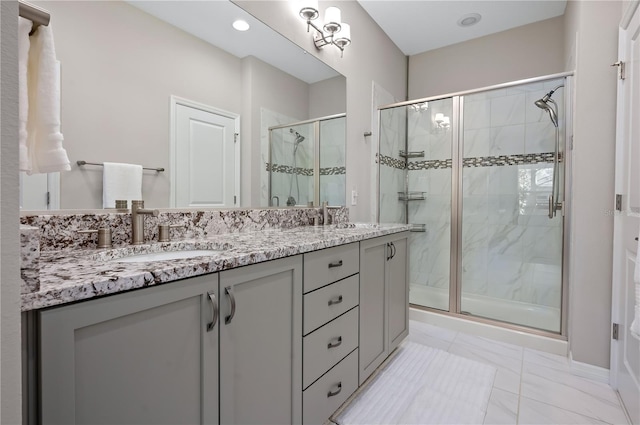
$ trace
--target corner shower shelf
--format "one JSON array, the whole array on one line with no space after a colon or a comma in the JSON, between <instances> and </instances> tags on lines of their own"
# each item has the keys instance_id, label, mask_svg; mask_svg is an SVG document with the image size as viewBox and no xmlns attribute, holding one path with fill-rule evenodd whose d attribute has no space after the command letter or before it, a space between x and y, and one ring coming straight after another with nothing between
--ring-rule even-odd
<instances>
[{"instance_id":1,"label":"corner shower shelf","mask_svg":"<svg viewBox=\"0 0 640 425\"><path fill-rule=\"evenodd\" d=\"M408 192L398 192L398 199L401 201L408 201L425 200L426 198L426 192L410 191Z\"/></svg>"},{"instance_id":2,"label":"corner shower shelf","mask_svg":"<svg viewBox=\"0 0 640 425\"><path fill-rule=\"evenodd\" d=\"M412 227L410 227L410 232L426 232L426 224L408 224Z\"/></svg>"},{"instance_id":3,"label":"corner shower shelf","mask_svg":"<svg viewBox=\"0 0 640 425\"><path fill-rule=\"evenodd\" d=\"M405 158L418 158L425 157L425 151L411 151L407 152L407 151L400 150L399 152L399 156Z\"/></svg>"}]
</instances>

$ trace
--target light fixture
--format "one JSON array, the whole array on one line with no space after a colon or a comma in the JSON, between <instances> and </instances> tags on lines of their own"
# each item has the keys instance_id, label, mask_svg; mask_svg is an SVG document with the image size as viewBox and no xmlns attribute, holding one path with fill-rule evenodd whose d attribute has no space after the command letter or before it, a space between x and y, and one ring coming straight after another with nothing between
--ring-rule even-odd
<instances>
[{"instance_id":1,"label":"light fixture","mask_svg":"<svg viewBox=\"0 0 640 425\"><path fill-rule=\"evenodd\" d=\"M328 7L325 12L324 17L324 24L315 25L312 21L316 20L319 16L318 4L317 0L304 0L303 4L299 12L300 16L307 21L307 33L312 27L315 31L314 36L314 42L317 48L320 49L327 45L333 45L339 49L342 57L345 47L351 43L351 35L350 26L342 21L340 8L334 7Z\"/></svg>"},{"instance_id":2,"label":"light fixture","mask_svg":"<svg viewBox=\"0 0 640 425\"><path fill-rule=\"evenodd\" d=\"M235 21L232 24L233 28L239 31L247 31L250 27L250 25L245 21L240 19Z\"/></svg>"},{"instance_id":3,"label":"light fixture","mask_svg":"<svg viewBox=\"0 0 640 425\"><path fill-rule=\"evenodd\" d=\"M442 113L436 113L434 117L435 130L436 129L441 130L445 130L449 128L450 126L450 117L446 116Z\"/></svg>"}]
</instances>

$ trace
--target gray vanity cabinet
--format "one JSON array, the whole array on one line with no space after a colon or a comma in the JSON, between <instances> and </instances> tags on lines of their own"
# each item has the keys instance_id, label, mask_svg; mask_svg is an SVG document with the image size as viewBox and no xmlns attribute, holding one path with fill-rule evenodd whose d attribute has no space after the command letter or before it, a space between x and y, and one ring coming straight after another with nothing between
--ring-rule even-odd
<instances>
[{"instance_id":1,"label":"gray vanity cabinet","mask_svg":"<svg viewBox=\"0 0 640 425\"><path fill-rule=\"evenodd\" d=\"M218 324L212 326L214 310L212 301L218 298L218 273L41 311L39 315L40 337L41 410L40 416L42 424L218 424Z\"/></svg>"},{"instance_id":2,"label":"gray vanity cabinet","mask_svg":"<svg viewBox=\"0 0 640 425\"><path fill-rule=\"evenodd\" d=\"M408 245L408 232L365 240L360 243L360 312L359 373L359 383L362 384L408 334Z\"/></svg>"},{"instance_id":3,"label":"gray vanity cabinet","mask_svg":"<svg viewBox=\"0 0 640 425\"><path fill-rule=\"evenodd\" d=\"M220 423L225 424L301 424L302 417L302 256L295 256L222 272L220 276Z\"/></svg>"}]
</instances>

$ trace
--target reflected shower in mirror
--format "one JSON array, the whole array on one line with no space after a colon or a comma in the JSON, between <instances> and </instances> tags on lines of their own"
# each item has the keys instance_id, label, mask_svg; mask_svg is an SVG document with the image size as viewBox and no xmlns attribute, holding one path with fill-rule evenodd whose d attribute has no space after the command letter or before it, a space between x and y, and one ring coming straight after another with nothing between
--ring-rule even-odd
<instances>
[{"instance_id":1,"label":"reflected shower in mirror","mask_svg":"<svg viewBox=\"0 0 640 425\"><path fill-rule=\"evenodd\" d=\"M307 121L276 126L269 128L269 150L270 154L266 167L268 174L269 199L271 206L305 206L312 202L316 207L326 200L331 205L345 206L345 130L345 114L340 114Z\"/></svg>"},{"instance_id":2,"label":"reflected shower in mirror","mask_svg":"<svg viewBox=\"0 0 640 425\"><path fill-rule=\"evenodd\" d=\"M131 163L153 168L165 168L165 172L143 171L142 194L147 206L153 208L222 206L260 207L269 205L266 164L268 157L268 127L346 112L346 81L344 77L229 1L114 1L102 2L34 1L50 12L58 57L61 63L61 118L64 144L73 165L71 171L49 176L21 176L24 210L48 209L42 202L49 191L53 207L64 209L102 209L102 167L77 166L75 161ZM251 28L241 33L233 29L231 23L242 18ZM204 125L198 114L203 111L209 114ZM215 122L221 117L230 124L220 125Z\"/></svg>"}]
</instances>

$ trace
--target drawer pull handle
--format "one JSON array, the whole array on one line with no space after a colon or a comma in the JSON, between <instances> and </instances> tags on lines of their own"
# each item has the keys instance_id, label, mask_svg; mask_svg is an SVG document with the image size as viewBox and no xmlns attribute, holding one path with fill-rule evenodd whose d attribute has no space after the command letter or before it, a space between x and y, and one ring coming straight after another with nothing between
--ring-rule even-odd
<instances>
[{"instance_id":1,"label":"drawer pull handle","mask_svg":"<svg viewBox=\"0 0 640 425\"><path fill-rule=\"evenodd\" d=\"M331 268L341 267L343 265L343 261L342 260L338 260L340 261L337 261L329 263L328 267Z\"/></svg>"},{"instance_id":2,"label":"drawer pull handle","mask_svg":"<svg viewBox=\"0 0 640 425\"><path fill-rule=\"evenodd\" d=\"M341 392L342 388L342 383L340 382L336 385L337 389L334 391L329 391L327 395L328 398L331 397L338 395Z\"/></svg>"},{"instance_id":3,"label":"drawer pull handle","mask_svg":"<svg viewBox=\"0 0 640 425\"><path fill-rule=\"evenodd\" d=\"M225 289L225 293L226 293L229 299L231 306L231 310L229 315L225 317L225 324L230 324L232 319L235 315L236 309L236 304L235 297L232 290L231 286L227 286Z\"/></svg>"},{"instance_id":4,"label":"drawer pull handle","mask_svg":"<svg viewBox=\"0 0 640 425\"><path fill-rule=\"evenodd\" d=\"M333 338L328 344L328 349L335 348L341 345L342 343L342 337L340 336L336 338Z\"/></svg>"},{"instance_id":5,"label":"drawer pull handle","mask_svg":"<svg viewBox=\"0 0 640 425\"><path fill-rule=\"evenodd\" d=\"M333 298L328 301L328 306L332 306L333 305L342 303L343 299L342 295Z\"/></svg>"},{"instance_id":6,"label":"drawer pull handle","mask_svg":"<svg viewBox=\"0 0 640 425\"><path fill-rule=\"evenodd\" d=\"M207 294L212 305L212 318L211 322L207 324L207 332L208 332L212 331L218 319L218 306L215 294L211 292L208 292Z\"/></svg>"}]
</instances>

